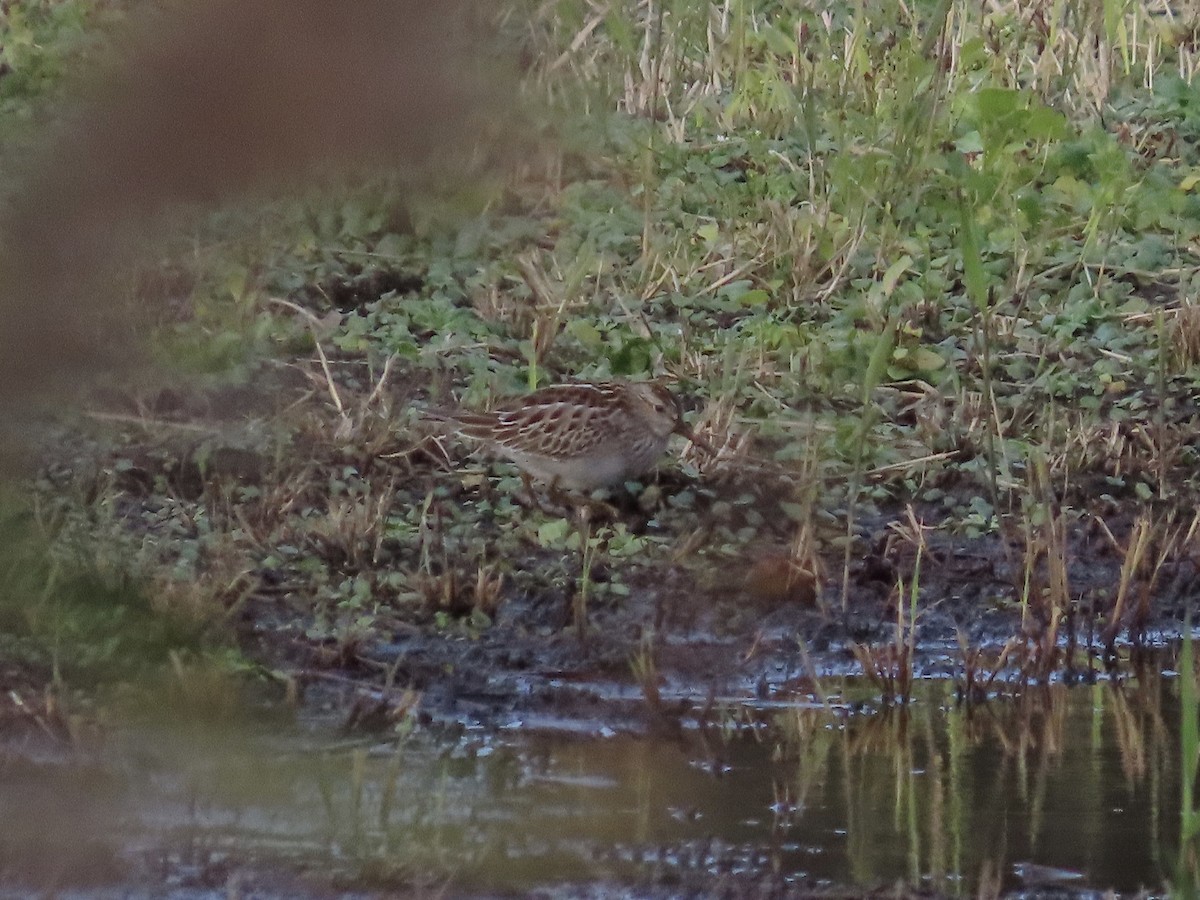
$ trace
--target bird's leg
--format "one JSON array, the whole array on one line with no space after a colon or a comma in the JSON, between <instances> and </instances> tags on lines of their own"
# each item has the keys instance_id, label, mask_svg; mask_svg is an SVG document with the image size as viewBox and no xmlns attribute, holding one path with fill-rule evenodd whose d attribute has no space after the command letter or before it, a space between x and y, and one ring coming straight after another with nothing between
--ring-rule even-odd
<instances>
[{"instance_id":1,"label":"bird's leg","mask_svg":"<svg viewBox=\"0 0 1200 900\"><path fill-rule=\"evenodd\" d=\"M533 489L531 477L528 473L523 470L520 473L523 489L523 493L518 496L522 503L533 507L544 512Z\"/></svg>"},{"instance_id":2,"label":"bird's leg","mask_svg":"<svg viewBox=\"0 0 1200 900\"><path fill-rule=\"evenodd\" d=\"M615 506L605 500L599 499L589 494L583 494L581 498L574 504L577 515L586 514L589 520L596 519L609 522L616 522L622 518L621 511Z\"/></svg>"},{"instance_id":3,"label":"bird's leg","mask_svg":"<svg viewBox=\"0 0 1200 900\"><path fill-rule=\"evenodd\" d=\"M548 506L541 502L538 490L533 483L533 476L526 472L521 472L521 479L522 492L517 496L517 502L536 510L547 516L565 516L565 506ZM558 479L554 479L546 492L553 502L557 502L558 497L563 495L558 485Z\"/></svg>"},{"instance_id":4,"label":"bird's leg","mask_svg":"<svg viewBox=\"0 0 1200 900\"><path fill-rule=\"evenodd\" d=\"M557 476L551 480L547 490L550 500L557 505L557 513L565 517L569 511L577 508L577 504L573 502L569 493L561 487Z\"/></svg>"}]
</instances>

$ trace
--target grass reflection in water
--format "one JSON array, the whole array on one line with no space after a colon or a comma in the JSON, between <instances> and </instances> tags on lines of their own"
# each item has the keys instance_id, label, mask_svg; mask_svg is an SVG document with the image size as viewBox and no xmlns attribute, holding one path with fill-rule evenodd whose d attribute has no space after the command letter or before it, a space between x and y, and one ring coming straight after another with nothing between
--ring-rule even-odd
<instances>
[{"instance_id":1,"label":"grass reflection in water","mask_svg":"<svg viewBox=\"0 0 1200 900\"><path fill-rule=\"evenodd\" d=\"M483 736L469 732L450 738L417 731L402 742L336 744L296 732L288 739L243 727L220 734L192 727L120 726L88 760L8 754L0 787L0 815L9 825L0 841L0 873L30 885L209 881L230 870L293 872L314 892L349 883L367 891L451 883L460 891L619 883L738 890L753 885L868 887L900 882L965 896L1053 880L1121 890L1163 886L1176 859L1179 830L1178 682L1148 675L1124 684L1030 689L1018 697L969 708L955 705L950 682L918 682L914 704L878 711L856 701L865 686L850 680L830 690L829 705L759 711L731 708L702 728L669 740L628 737L589 739L558 734Z\"/></svg>"}]
</instances>

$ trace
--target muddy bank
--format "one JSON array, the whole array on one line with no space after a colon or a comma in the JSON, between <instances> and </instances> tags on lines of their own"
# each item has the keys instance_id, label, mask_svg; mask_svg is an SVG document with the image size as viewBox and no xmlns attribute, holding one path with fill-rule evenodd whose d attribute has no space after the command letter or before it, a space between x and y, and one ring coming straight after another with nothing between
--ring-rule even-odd
<instances>
[{"instance_id":1,"label":"muddy bank","mask_svg":"<svg viewBox=\"0 0 1200 900\"><path fill-rule=\"evenodd\" d=\"M358 646L353 660L339 662L311 647L306 657L291 657L292 673L315 694L337 707L354 698L347 725L364 728L408 687L421 692L421 711L430 720L492 727L560 728L596 734L678 727L684 722L703 722L728 706L790 703L820 696L820 680L863 674L876 683L879 702L905 702L912 679L952 678L963 700L983 701L1047 682L1089 683L1099 679L1131 677L1146 653L1174 643L1200 595L1194 566L1189 560L1164 568L1148 616L1110 637L1105 613L1122 561L1105 547L1083 555L1088 540L1082 527L1077 534L1080 601L1068 608L1057 629L1056 643L1047 646L1048 627L1036 610L1022 610L1011 577L1004 577L1011 558L1000 539L931 536L914 629L902 631L899 638L894 590L867 574L871 563L854 566L849 608L844 615L838 607L837 588L823 591L824 608L765 603L743 590L705 591L690 574L674 570L636 586L621 603L590 609L588 629L582 638L570 624L570 599L562 594L507 599L494 622L483 632L467 636L400 628ZM262 632L265 614L254 627L257 646L270 655L273 638ZM904 560L892 560L889 566L903 573ZM396 686L389 691L380 686L386 678ZM264 626L277 638L277 626Z\"/></svg>"},{"instance_id":2,"label":"muddy bank","mask_svg":"<svg viewBox=\"0 0 1200 900\"><path fill-rule=\"evenodd\" d=\"M893 896L899 878L902 896L946 896L963 882L1008 891L1108 888L1124 877L1025 834L987 837L980 855L955 861L868 853L911 837L908 856L988 831L959 818L931 836L877 801L951 780L946 754L971 752L979 796L932 794L918 803L995 810L1024 793L1009 790L1014 771L1055 771L1065 747L1090 746L1060 729L1095 735L1095 709L1110 710L1115 744L1102 771L1090 756L1063 774L1062 814L1074 817L1079 773L1109 772L1095 787L1097 812L1114 806L1105 785L1143 756L1132 734L1175 746L1173 689L1157 673L1176 666L1171 642L1198 601L1192 535L1166 511L1154 523L1101 495L1084 513L1077 492L979 535L945 509L969 507L979 495L947 476L937 502L860 504L842 606L845 525L835 507L795 516L804 487L774 471L745 480L707 474L677 446L654 481L612 499L616 512L590 526L521 505L511 470L435 444L397 409L413 390L393 384L392 405L345 426L286 369L250 389L106 396L82 420L48 423L31 523L52 523L58 547L121 548L140 576L113 581L96 572L55 609L58 655L6 665L1 802L14 808L41 797L44 827L0 841L0 882L35 890L198 898L238 891L259 896L690 896ZM1175 765L1163 751L1153 799L1130 809L1172 809ZM1123 890L1169 877L1155 846ZM146 664L115 675L96 645ZM98 672L90 701L62 688ZM909 772L914 784L874 783L880 772ZM1039 822L1034 800L1003 821ZM210 663L232 644L237 666ZM837 812L846 796L867 805ZM632 821L657 823L628 837ZM914 757L913 734L929 741Z\"/></svg>"},{"instance_id":3,"label":"muddy bank","mask_svg":"<svg viewBox=\"0 0 1200 900\"><path fill-rule=\"evenodd\" d=\"M41 502L58 505L66 529L80 513L136 552L156 609L169 615L184 607L206 641L227 634L289 695L341 713L347 732L386 730L417 708L425 722L609 732L666 728L703 720L724 704L782 702L818 695L824 677L863 673L876 684L882 702L903 702L914 678L949 677L969 701L1052 680L1087 681L1129 670L1140 650L1174 638L1200 599L1196 542L1187 512L1162 505L1141 510L1104 492L1104 478L1079 479L1067 494L983 522L960 514L981 505L983 489L950 470L930 473L920 501L861 500L852 511L808 501L814 486L774 463L749 469L746 455L716 466L690 446L675 445L654 480L610 496L614 509L584 528L569 509L558 515L525 505L513 469L432 438L412 413L428 396L428 386L394 371L387 386L346 363L340 386L350 413L334 414L302 365L269 365L243 386L99 395L86 418L46 424L39 485ZM846 514L855 516L846 555Z\"/></svg>"}]
</instances>

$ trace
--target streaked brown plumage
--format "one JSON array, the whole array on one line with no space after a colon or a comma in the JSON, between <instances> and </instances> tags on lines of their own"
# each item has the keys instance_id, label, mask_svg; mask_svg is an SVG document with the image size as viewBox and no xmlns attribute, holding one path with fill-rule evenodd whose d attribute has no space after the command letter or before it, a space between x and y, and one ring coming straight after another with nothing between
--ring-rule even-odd
<instances>
[{"instance_id":1,"label":"streaked brown plumage","mask_svg":"<svg viewBox=\"0 0 1200 900\"><path fill-rule=\"evenodd\" d=\"M679 405L673 395L660 383L617 381L552 385L484 412L458 411L432 411L427 417L450 423L459 434L479 442L512 461L528 474L562 488L585 491L615 485L650 470L662 455L673 432L691 436L682 422Z\"/></svg>"}]
</instances>

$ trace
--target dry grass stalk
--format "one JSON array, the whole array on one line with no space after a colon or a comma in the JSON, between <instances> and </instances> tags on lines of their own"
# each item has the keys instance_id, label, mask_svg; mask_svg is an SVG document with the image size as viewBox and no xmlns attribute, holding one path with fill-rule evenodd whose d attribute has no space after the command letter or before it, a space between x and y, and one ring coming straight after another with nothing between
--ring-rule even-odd
<instances>
[{"instance_id":1,"label":"dry grass stalk","mask_svg":"<svg viewBox=\"0 0 1200 900\"><path fill-rule=\"evenodd\" d=\"M966 634L960 629L957 634L960 655L963 666L963 681L960 687L962 697L968 704L986 700L996 680L1006 670L1009 660L1022 646L1020 639L1013 637L1006 641L998 654L990 655L982 647L971 648Z\"/></svg>"},{"instance_id":2,"label":"dry grass stalk","mask_svg":"<svg viewBox=\"0 0 1200 900\"><path fill-rule=\"evenodd\" d=\"M697 444L689 441L680 453L681 461L695 466L701 477L707 480L717 481L743 476L749 465L749 455L754 433L749 430L740 430L737 426L737 412L736 399L731 393L710 401L692 427L693 433L708 446L704 450Z\"/></svg>"},{"instance_id":3,"label":"dry grass stalk","mask_svg":"<svg viewBox=\"0 0 1200 900\"><path fill-rule=\"evenodd\" d=\"M631 672L641 690L647 706L654 714L662 711L662 701L659 686L660 679L655 648L655 637L653 629L646 629L629 663Z\"/></svg>"},{"instance_id":4,"label":"dry grass stalk","mask_svg":"<svg viewBox=\"0 0 1200 900\"><path fill-rule=\"evenodd\" d=\"M1200 305L1190 298L1184 298L1171 320L1168 331L1174 365L1181 371L1185 371L1200 362Z\"/></svg>"},{"instance_id":5,"label":"dry grass stalk","mask_svg":"<svg viewBox=\"0 0 1200 900\"><path fill-rule=\"evenodd\" d=\"M1151 602L1158 579L1167 561L1177 557L1191 546L1200 527L1200 514L1195 515L1187 529L1172 529L1166 524L1156 524L1144 513L1135 520L1126 543L1122 545L1102 520L1097 520L1110 545L1123 556L1116 596L1107 617L1107 622L1102 638L1109 651L1122 628L1128 627L1131 631L1142 628L1149 619Z\"/></svg>"},{"instance_id":6,"label":"dry grass stalk","mask_svg":"<svg viewBox=\"0 0 1200 900\"><path fill-rule=\"evenodd\" d=\"M307 521L307 536L309 541L316 544L321 555L342 561L342 564L356 570L379 566L382 544L387 535L387 523L396 493L395 482L391 481L383 488L370 488L361 496L333 499L325 516Z\"/></svg>"}]
</instances>

